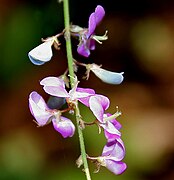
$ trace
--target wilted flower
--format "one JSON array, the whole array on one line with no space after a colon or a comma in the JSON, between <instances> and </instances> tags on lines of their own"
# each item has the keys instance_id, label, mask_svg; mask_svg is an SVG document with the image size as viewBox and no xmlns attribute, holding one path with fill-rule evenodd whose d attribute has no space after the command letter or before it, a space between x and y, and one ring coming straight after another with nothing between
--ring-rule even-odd
<instances>
[{"instance_id":1,"label":"wilted flower","mask_svg":"<svg viewBox=\"0 0 174 180\"><path fill-rule=\"evenodd\" d=\"M90 50L94 50L95 48L95 41L101 43L102 40L106 40L107 38L106 32L104 36L96 36L95 33L96 26L101 22L105 14L104 8L102 6L98 5L95 10L96 11L92 13L89 18L88 24L88 28L82 28L78 26L74 25L72 25L70 31L71 29L72 35L80 37L79 38L79 40L80 42L78 46L77 51L80 55L87 57L90 55Z\"/></svg>"},{"instance_id":2,"label":"wilted flower","mask_svg":"<svg viewBox=\"0 0 174 180\"><path fill-rule=\"evenodd\" d=\"M36 65L42 65L46 62L50 61L53 55L52 51L52 47L53 43L58 49L59 43L56 37L57 36L52 36L54 37L47 38L43 43L31 50L28 54L28 56L31 62Z\"/></svg>"},{"instance_id":3,"label":"wilted flower","mask_svg":"<svg viewBox=\"0 0 174 180\"><path fill-rule=\"evenodd\" d=\"M73 136L75 131L75 127L71 120L65 117L61 116L61 112L57 110L53 110L49 108L44 100L37 92L33 91L29 96L29 106L31 114L33 115L35 119L38 126L43 126L51 122L53 123L53 125L54 129L60 133L64 138L71 137Z\"/></svg>"},{"instance_id":4,"label":"wilted flower","mask_svg":"<svg viewBox=\"0 0 174 180\"><path fill-rule=\"evenodd\" d=\"M110 84L118 84L122 83L123 79L124 79L123 74L123 72L119 73L106 70L95 64L90 64L86 65L87 70L86 75L87 73L87 80L89 77L90 70L91 71L100 79L104 82Z\"/></svg>"}]
</instances>

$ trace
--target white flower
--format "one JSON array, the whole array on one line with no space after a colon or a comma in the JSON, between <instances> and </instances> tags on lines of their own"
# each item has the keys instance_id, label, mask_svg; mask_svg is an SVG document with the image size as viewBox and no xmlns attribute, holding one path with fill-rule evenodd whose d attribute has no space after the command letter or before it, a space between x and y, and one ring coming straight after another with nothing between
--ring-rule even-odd
<instances>
[{"instance_id":1,"label":"white flower","mask_svg":"<svg viewBox=\"0 0 174 180\"><path fill-rule=\"evenodd\" d=\"M110 84L118 84L122 83L123 79L124 79L123 74L124 72L119 73L106 70L95 64L91 64L87 67L89 68L88 72L90 70L99 78L104 82Z\"/></svg>"},{"instance_id":2,"label":"white flower","mask_svg":"<svg viewBox=\"0 0 174 180\"><path fill-rule=\"evenodd\" d=\"M54 36L50 38L49 38L44 42L30 51L28 54L28 56L31 62L36 65L41 65L45 63L46 62L50 61L53 55L52 50L52 46L55 41L55 37Z\"/></svg>"}]
</instances>

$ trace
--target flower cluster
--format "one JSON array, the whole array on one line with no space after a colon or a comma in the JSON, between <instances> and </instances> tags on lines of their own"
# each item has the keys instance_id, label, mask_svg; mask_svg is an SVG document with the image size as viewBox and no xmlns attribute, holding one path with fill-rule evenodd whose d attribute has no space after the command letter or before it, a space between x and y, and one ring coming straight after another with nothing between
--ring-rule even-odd
<instances>
[{"instance_id":1,"label":"flower cluster","mask_svg":"<svg viewBox=\"0 0 174 180\"><path fill-rule=\"evenodd\" d=\"M95 157L91 157L87 154L87 158L96 164L98 172L100 166L104 166L115 174L120 174L126 170L126 164L122 161L125 155L125 149L124 144L121 138L121 131L120 133L121 124L115 119L121 114L117 109L116 113L112 114L106 112L110 105L110 101L108 97L96 93L92 88L82 88L78 86L79 82L77 76L73 77L74 81L72 89L68 90L67 81L65 81L63 77L69 78L66 75L67 71L63 76L55 77L53 76L44 78L39 82L45 92L52 97L56 98L58 103L58 98L62 99L61 104L62 106L65 102L67 107L57 107L53 108L49 106L40 94L35 91L31 92L29 96L29 108L38 126L44 126L50 123L52 123L55 130L62 135L63 138L73 137L75 130L75 125L70 119L61 115L66 112L73 114L78 106L78 102L83 104L92 111L93 114L96 119L92 124L96 124L100 131L103 130L106 140L106 144L103 149L101 156ZM90 50L95 50L95 41L100 42L107 39L106 32L104 36L96 36L94 31L103 18L105 14L104 8L102 6L98 5L93 13L89 16L88 28L82 28L76 25L70 25L70 34L74 37L78 37L79 41L79 44L76 51L81 55L87 57L90 55ZM58 40L58 37L66 32L66 28L62 33L56 35L48 38L41 44L28 53L29 58L34 65L42 65L46 62L50 61L53 55L52 50L52 46L59 50L60 48L60 44ZM80 65L86 67L86 79L88 79L90 71L92 72L105 83L114 84L120 84L123 80L123 72L119 73L106 70L95 64L84 64L74 60L76 66ZM87 123L83 120L81 120L81 128L83 129Z\"/></svg>"}]
</instances>

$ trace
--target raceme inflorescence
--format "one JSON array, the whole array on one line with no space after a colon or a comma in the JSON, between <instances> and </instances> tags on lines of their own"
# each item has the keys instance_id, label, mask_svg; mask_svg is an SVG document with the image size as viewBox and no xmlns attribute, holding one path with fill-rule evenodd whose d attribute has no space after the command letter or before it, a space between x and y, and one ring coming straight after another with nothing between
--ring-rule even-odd
<instances>
[{"instance_id":1,"label":"raceme inflorescence","mask_svg":"<svg viewBox=\"0 0 174 180\"><path fill-rule=\"evenodd\" d=\"M35 91L31 92L29 96L29 109L39 127L52 123L54 129L64 138L72 137L76 131L76 127L78 130L81 147L81 154L76 162L78 167L83 165L87 180L91 179L88 166L87 159L96 165L95 172L98 172L101 166L105 167L116 175L123 173L128 166L122 161L125 156L125 147L121 137L121 124L117 121L117 117L121 115L121 112L116 107L116 112L112 114L107 111L110 105L110 99L106 96L101 94L97 94L94 89L79 87L79 81L76 73L78 69L77 66L84 66L86 69L85 79L88 80L91 71L102 81L109 84L113 84L113 85L122 83L123 79L123 72L118 73L109 71L94 63L90 64L81 63L73 58L71 52L71 43L70 38L73 37L77 39L79 43L77 49L78 54L87 58L90 56L91 50L95 50L97 41L100 45L104 41L108 39L107 30L103 36L99 36L95 34L95 30L105 16L105 10L101 5L97 5L94 12L89 17L88 26L87 28L83 28L77 25L71 24L70 25L67 13L69 13L68 0L63 0L64 7L65 29L60 33L42 40L43 42L28 53L28 56L31 62L36 65L42 65L51 60L53 55L52 47L60 51L61 45L58 39L61 35L65 37L67 54L70 53L70 56L67 55L68 64L68 68L63 75L45 77L40 82L41 87L42 85L44 91L54 99L54 107L51 107L49 103L44 100L42 96ZM106 143L100 156L94 157L87 154L84 147L83 132L84 128L88 125L95 125L99 128L99 133L104 135L106 139ZM91 123L84 121L85 117L82 118L80 114L79 103L81 103L91 110L95 118ZM64 116L63 114L67 112L76 117L76 126L71 119Z\"/></svg>"}]
</instances>

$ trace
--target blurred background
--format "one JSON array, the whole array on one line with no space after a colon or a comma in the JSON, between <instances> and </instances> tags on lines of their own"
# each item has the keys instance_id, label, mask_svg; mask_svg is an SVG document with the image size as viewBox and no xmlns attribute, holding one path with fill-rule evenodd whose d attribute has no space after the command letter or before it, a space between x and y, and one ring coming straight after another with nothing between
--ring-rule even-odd
<instances>
[{"instance_id":1,"label":"blurred background","mask_svg":"<svg viewBox=\"0 0 174 180\"><path fill-rule=\"evenodd\" d=\"M111 99L111 105L107 112L114 113L117 104L123 115L117 119L123 126L121 130L123 139L126 147L126 156L124 160L127 164L128 168L124 174L116 176L103 167L98 174L92 174L92 179L97 180L113 179L128 180L149 180L153 179L164 180L174 180L174 74L174 2L169 0L131 0L119 0L115 1L109 0L89 0L86 2L78 0L70 0L70 10L71 22L82 27L87 27L89 15L94 11L96 5L100 4L105 8L106 16L96 31L96 35L103 35L106 29L110 38L101 45L97 44L96 50L92 52L89 60L78 55L76 51L77 41L73 40L73 54L75 59L82 62L101 64L103 68L113 71L124 72L124 82L117 86L104 84L91 73L89 81L80 81L80 87L87 87L95 89L98 94L103 94L107 96ZM1 100L0 109L0 179L5 180L41 180L70 180L74 179L79 180L86 179L81 169L77 169L75 162L79 155L79 145L77 132L72 138L64 139L54 130L51 124L41 128L37 128L29 111L28 104L28 96L30 92L34 90L40 93L46 100L50 97L43 90L39 83L40 80L50 75L58 76L65 72L67 65L64 39L60 39L62 44L60 52L54 50L54 56L51 61L42 66L36 66L31 63L28 58L28 52L41 43L41 38L45 38L61 32L64 28L62 4L58 4L56 0L43 1L39 0L0 0L0 78L1 82L0 91ZM98 135L96 127L87 127L84 131L85 141L87 153L92 156L97 156L101 154L102 149L106 142L103 134ZM81 106L81 110L82 116L92 121L94 118L88 110ZM85 72L83 68L79 68L79 75ZM95 167L89 162L91 173ZM81 75L78 79L82 80Z\"/></svg>"}]
</instances>

